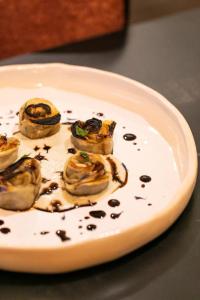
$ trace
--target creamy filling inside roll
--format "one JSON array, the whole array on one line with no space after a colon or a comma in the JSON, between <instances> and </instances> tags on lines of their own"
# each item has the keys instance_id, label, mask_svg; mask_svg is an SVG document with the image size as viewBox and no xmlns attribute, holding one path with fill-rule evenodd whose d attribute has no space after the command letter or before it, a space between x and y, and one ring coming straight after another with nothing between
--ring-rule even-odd
<instances>
[{"instance_id":1,"label":"creamy filling inside roll","mask_svg":"<svg viewBox=\"0 0 200 300\"><path fill-rule=\"evenodd\" d=\"M52 135L59 131L60 127L60 121L61 117L60 113L56 107L49 101L44 99L38 98L28 100L20 109L19 116L19 128L22 134L32 139L40 138Z\"/></svg>"},{"instance_id":2,"label":"creamy filling inside roll","mask_svg":"<svg viewBox=\"0 0 200 300\"><path fill-rule=\"evenodd\" d=\"M65 185L67 191L72 194L81 196L86 195L91 195L96 194L101 192L108 186L110 178L110 174L106 171L104 158L99 155L90 153L90 154L81 151L75 155L71 156L65 165L64 170L63 177Z\"/></svg>"},{"instance_id":3,"label":"creamy filling inside roll","mask_svg":"<svg viewBox=\"0 0 200 300\"><path fill-rule=\"evenodd\" d=\"M71 130L72 133L71 140L75 147L81 150L93 153L101 154L105 155L110 154L113 152L113 135L116 124L116 122L109 120L102 121L98 119L94 118L93 118L91 119L90 119L85 122L81 121L77 121L72 125Z\"/></svg>"},{"instance_id":4,"label":"creamy filling inside roll","mask_svg":"<svg viewBox=\"0 0 200 300\"><path fill-rule=\"evenodd\" d=\"M8 137L4 135L0 135L0 170L6 168L16 160L18 155L18 150L20 143L18 139L14 137Z\"/></svg>"},{"instance_id":5,"label":"creamy filling inside roll","mask_svg":"<svg viewBox=\"0 0 200 300\"><path fill-rule=\"evenodd\" d=\"M0 207L5 209L12 210L26 210L30 208L33 204L39 192L41 182L40 163L36 160L29 157L25 156L23 157L0 173Z\"/></svg>"}]
</instances>

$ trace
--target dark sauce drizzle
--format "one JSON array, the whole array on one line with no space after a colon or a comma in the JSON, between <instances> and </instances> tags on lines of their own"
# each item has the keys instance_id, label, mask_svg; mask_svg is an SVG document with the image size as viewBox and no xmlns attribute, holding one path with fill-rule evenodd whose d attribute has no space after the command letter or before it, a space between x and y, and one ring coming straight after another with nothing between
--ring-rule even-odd
<instances>
[{"instance_id":1,"label":"dark sauce drizzle","mask_svg":"<svg viewBox=\"0 0 200 300\"><path fill-rule=\"evenodd\" d=\"M128 178L128 171L124 163L122 163L122 165L124 168L126 173L124 181L123 182L119 176L116 163L112 159L111 157L107 157L107 161L109 162L111 169L112 177L113 181L117 181L120 185L119 187L121 188L125 186L127 184Z\"/></svg>"},{"instance_id":2,"label":"dark sauce drizzle","mask_svg":"<svg viewBox=\"0 0 200 300\"><path fill-rule=\"evenodd\" d=\"M45 235L49 233L49 231L41 231L40 233L41 235Z\"/></svg>"},{"instance_id":3,"label":"dark sauce drizzle","mask_svg":"<svg viewBox=\"0 0 200 300\"><path fill-rule=\"evenodd\" d=\"M48 154L48 152L51 148L51 146L44 144L43 150L45 150Z\"/></svg>"},{"instance_id":4,"label":"dark sauce drizzle","mask_svg":"<svg viewBox=\"0 0 200 300\"><path fill-rule=\"evenodd\" d=\"M98 115L97 116L101 117L105 115L101 112L100 112L96 114Z\"/></svg>"},{"instance_id":5,"label":"dark sauce drizzle","mask_svg":"<svg viewBox=\"0 0 200 300\"><path fill-rule=\"evenodd\" d=\"M4 221L2 220L0 220L0 226L4 224Z\"/></svg>"},{"instance_id":6,"label":"dark sauce drizzle","mask_svg":"<svg viewBox=\"0 0 200 300\"><path fill-rule=\"evenodd\" d=\"M0 229L0 232L4 234L7 234L11 232L11 230L9 228L5 227L4 227Z\"/></svg>"},{"instance_id":7,"label":"dark sauce drizzle","mask_svg":"<svg viewBox=\"0 0 200 300\"><path fill-rule=\"evenodd\" d=\"M98 210L94 211L90 211L89 213L91 217L101 219L105 217L106 215L107 214L103 211L101 210Z\"/></svg>"},{"instance_id":8,"label":"dark sauce drizzle","mask_svg":"<svg viewBox=\"0 0 200 300\"><path fill-rule=\"evenodd\" d=\"M129 133L127 133L123 135L124 140L128 141L132 141L136 139L137 138L136 135Z\"/></svg>"},{"instance_id":9,"label":"dark sauce drizzle","mask_svg":"<svg viewBox=\"0 0 200 300\"><path fill-rule=\"evenodd\" d=\"M113 219L115 219L119 218L122 213L122 212L118 213L111 213L110 217Z\"/></svg>"},{"instance_id":10,"label":"dark sauce drizzle","mask_svg":"<svg viewBox=\"0 0 200 300\"><path fill-rule=\"evenodd\" d=\"M75 154L77 153L75 152L77 152L75 148L68 148L68 153Z\"/></svg>"},{"instance_id":11,"label":"dark sauce drizzle","mask_svg":"<svg viewBox=\"0 0 200 300\"><path fill-rule=\"evenodd\" d=\"M37 151L41 148L36 145L33 150L36 151Z\"/></svg>"},{"instance_id":12,"label":"dark sauce drizzle","mask_svg":"<svg viewBox=\"0 0 200 300\"><path fill-rule=\"evenodd\" d=\"M40 194L40 196L45 195L45 194L48 195L52 194L53 190L59 189L57 188L59 187L58 184L59 183L53 182L48 186L50 187L44 188L43 189Z\"/></svg>"},{"instance_id":13,"label":"dark sauce drizzle","mask_svg":"<svg viewBox=\"0 0 200 300\"><path fill-rule=\"evenodd\" d=\"M42 183L46 183L51 180L43 177L42 179Z\"/></svg>"},{"instance_id":14,"label":"dark sauce drizzle","mask_svg":"<svg viewBox=\"0 0 200 300\"><path fill-rule=\"evenodd\" d=\"M151 181L151 177L147 175L144 175L140 176L139 180L140 178L140 181L147 183Z\"/></svg>"},{"instance_id":15,"label":"dark sauce drizzle","mask_svg":"<svg viewBox=\"0 0 200 300\"><path fill-rule=\"evenodd\" d=\"M140 196L135 196L134 198L137 200L144 200L146 199Z\"/></svg>"},{"instance_id":16,"label":"dark sauce drizzle","mask_svg":"<svg viewBox=\"0 0 200 300\"><path fill-rule=\"evenodd\" d=\"M44 157L46 156L44 156L39 153L39 154L34 157L36 159L39 161L45 160L49 160L48 159Z\"/></svg>"},{"instance_id":17,"label":"dark sauce drizzle","mask_svg":"<svg viewBox=\"0 0 200 300\"><path fill-rule=\"evenodd\" d=\"M42 211L50 213L55 212L67 212L72 210L77 209L84 207L90 207L96 205L96 203L91 202L87 204L80 204L82 205L75 204L75 205L65 209L60 209L60 205L55 205L57 206L53 205L52 208L52 210L50 210L47 208L45 209L36 207L36 209ZM55 200L58 201L61 203L59 200ZM51 204L54 203L53 201Z\"/></svg>"},{"instance_id":18,"label":"dark sauce drizzle","mask_svg":"<svg viewBox=\"0 0 200 300\"><path fill-rule=\"evenodd\" d=\"M96 229L98 227L94 224L89 224L88 226L87 224L87 229L88 231L92 231Z\"/></svg>"},{"instance_id":19,"label":"dark sauce drizzle","mask_svg":"<svg viewBox=\"0 0 200 300\"><path fill-rule=\"evenodd\" d=\"M108 201L108 205L111 207L115 207L120 206L120 201L116 199L111 199Z\"/></svg>"},{"instance_id":20,"label":"dark sauce drizzle","mask_svg":"<svg viewBox=\"0 0 200 300\"><path fill-rule=\"evenodd\" d=\"M64 230L57 230L56 233L56 235L60 238L62 242L69 240L71 239L66 235L66 231Z\"/></svg>"}]
</instances>

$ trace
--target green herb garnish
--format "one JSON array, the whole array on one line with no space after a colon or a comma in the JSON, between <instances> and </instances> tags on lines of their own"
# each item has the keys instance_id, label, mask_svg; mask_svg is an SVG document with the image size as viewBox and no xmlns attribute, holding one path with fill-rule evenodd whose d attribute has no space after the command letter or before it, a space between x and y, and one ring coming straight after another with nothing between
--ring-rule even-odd
<instances>
[{"instance_id":1,"label":"green herb garnish","mask_svg":"<svg viewBox=\"0 0 200 300\"><path fill-rule=\"evenodd\" d=\"M77 125L76 128L76 134L79 136L83 137L87 136L88 132L88 131L82 128Z\"/></svg>"},{"instance_id":2,"label":"green herb garnish","mask_svg":"<svg viewBox=\"0 0 200 300\"><path fill-rule=\"evenodd\" d=\"M80 155L84 160L85 162L89 162L90 161L88 153L82 151L81 150Z\"/></svg>"}]
</instances>

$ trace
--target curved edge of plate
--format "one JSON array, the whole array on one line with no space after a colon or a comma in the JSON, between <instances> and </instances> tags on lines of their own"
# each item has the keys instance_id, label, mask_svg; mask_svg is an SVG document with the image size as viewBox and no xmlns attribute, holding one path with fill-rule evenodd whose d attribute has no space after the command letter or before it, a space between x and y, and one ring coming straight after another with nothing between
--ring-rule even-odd
<instances>
[{"instance_id":1,"label":"curved edge of plate","mask_svg":"<svg viewBox=\"0 0 200 300\"><path fill-rule=\"evenodd\" d=\"M54 68L62 68L66 70L74 69L78 72L92 72L96 74L100 74L107 77L133 84L142 89L148 90L148 92L152 94L176 117L183 132L188 152L188 170L180 188L177 192L174 198L174 205L169 205L164 211L160 211L154 218L150 219L139 226L120 231L111 235L88 241L83 241L75 245L60 246L52 247L36 247L32 248L26 247L8 247L5 245L1 246L0 251L1 255L0 268L2 269L22 272L43 273L58 273L80 269L91 266L96 265L113 260L133 251L157 237L169 228L181 214L189 201L196 183L198 163L196 147L192 133L189 126L184 118L179 111L160 94L154 90L138 82L120 75L105 71L84 67L55 63L51 64L35 64L6 66L0 67L0 73L7 71L25 70L28 71L36 69L48 70Z\"/></svg>"}]
</instances>

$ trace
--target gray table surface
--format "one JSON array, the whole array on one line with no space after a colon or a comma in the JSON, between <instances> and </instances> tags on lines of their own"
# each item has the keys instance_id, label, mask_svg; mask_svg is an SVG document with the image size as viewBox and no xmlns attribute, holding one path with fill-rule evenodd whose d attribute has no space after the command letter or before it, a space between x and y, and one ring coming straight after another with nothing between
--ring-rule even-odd
<instances>
[{"instance_id":1,"label":"gray table surface","mask_svg":"<svg viewBox=\"0 0 200 300\"><path fill-rule=\"evenodd\" d=\"M0 271L0 299L8 300L17 299L68 299L72 300L81 299L96 299L123 300L127 299L148 300L154 299L171 300L200 299L200 192L198 183L189 204L184 213L170 229L160 237L144 247L116 261L96 267L68 274L56 275L40 275L20 274ZM90 66L119 73L140 81L154 88L165 95L182 113L188 122L193 132L199 154L200 150L200 129L199 125L200 115L200 8L144 23L132 24L126 34L113 35L105 38L40 53L21 56L1 61L0 65L26 63L60 62Z\"/></svg>"}]
</instances>

